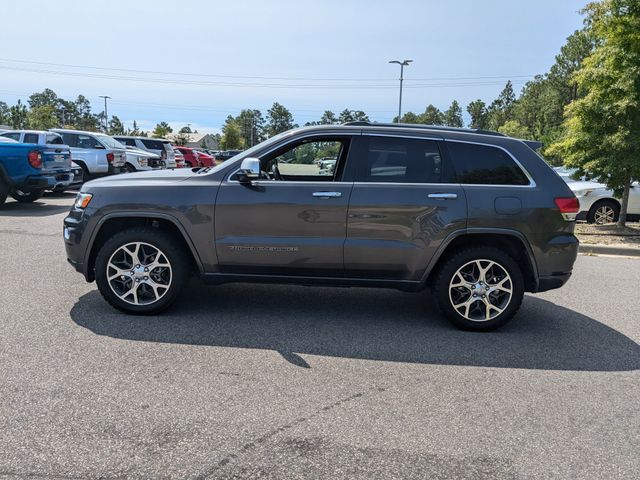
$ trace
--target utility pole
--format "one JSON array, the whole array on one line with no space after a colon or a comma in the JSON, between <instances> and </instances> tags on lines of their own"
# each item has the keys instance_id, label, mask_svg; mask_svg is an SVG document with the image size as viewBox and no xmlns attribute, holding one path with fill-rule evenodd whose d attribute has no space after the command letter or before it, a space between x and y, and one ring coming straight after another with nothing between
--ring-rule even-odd
<instances>
[{"instance_id":1,"label":"utility pole","mask_svg":"<svg viewBox=\"0 0 640 480\"><path fill-rule=\"evenodd\" d=\"M108 132L108 117L107 104L107 100L111 98L110 96L102 95L104 96L99 96L99 97L104 99L104 112L105 116L104 125L105 133Z\"/></svg>"},{"instance_id":2,"label":"utility pole","mask_svg":"<svg viewBox=\"0 0 640 480\"><path fill-rule=\"evenodd\" d=\"M400 123L401 119L402 103L403 76L404 66L408 66L414 60L409 60L405 59L404 61L400 61L396 60L389 61L389 63L396 64L400 65L401 70L400 71L400 80L399 99L398 116L397 123Z\"/></svg>"}]
</instances>

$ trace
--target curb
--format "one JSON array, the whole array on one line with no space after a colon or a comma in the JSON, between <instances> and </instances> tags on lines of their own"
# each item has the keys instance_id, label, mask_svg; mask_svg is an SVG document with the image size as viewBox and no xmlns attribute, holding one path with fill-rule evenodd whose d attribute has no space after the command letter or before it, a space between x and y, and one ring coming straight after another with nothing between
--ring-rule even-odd
<instances>
[{"instance_id":1,"label":"curb","mask_svg":"<svg viewBox=\"0 0 640 480\"><path fill-rule=\"evenodd\" d=\"M599 254L610 255L627 256L640 257L640 248L626 247L620 247L596 244L585 244L581 243L579 246L579 253L586 254Z\"/></svg>"}]
</instances>

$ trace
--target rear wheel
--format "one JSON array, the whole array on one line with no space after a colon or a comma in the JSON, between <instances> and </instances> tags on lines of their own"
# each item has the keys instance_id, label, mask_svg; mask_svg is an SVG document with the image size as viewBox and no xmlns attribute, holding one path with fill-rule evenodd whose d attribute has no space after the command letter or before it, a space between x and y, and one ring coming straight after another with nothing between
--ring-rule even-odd
<instances>
[{"instance_id":1,"label":"rear wheel","mask_svg":"<svg viewBox=\"0 0 640 480\"><path fill-rule=\"evenodd\" d=\"M25 191L18 189L14 189L10 195L17 201L23 203L30 203L35 201L42 197L44 190L33 190Z\"/></svg>"},{"instance_id":2,"label":"rear wheel","mask_svg":"<svg viewBox=\"0 0 640 480\"><path fill-rule=\"evenodd\" d=\"M617 221L620 213L620 207L616 202L609 200L603 200L593 205L587 215L587 221L590 223L600 224L613 223Z\"/></svg>"},{"instance_id":3,"label":"rear wheel","mask_svg":"<svg viewBox=\"0 0 640 480\"><path fill-rule=\"evenodd\" d=\"M97 286L106 301L119 310L134 314L154 314L166 309L175 301L188 277L189 267L188 259L179 242L170 234L155 228L140 227L126 230L115 235L101 247L96 258L95 273Z\"/></svg>"},{"instance_id":4,"label":"rear wheel","mask_svg":"<svg viewBox=\"0 0 640 480\"><path fill-rule=\"evenodd\" d=\"M515 314L519 308L524 294L524 282L521 270L514 259L502 251L491 247L480 246L461 250L446 261L437 274L434 290L439 308L454 325L465 330L484 331L494 330L507 323Z\"/></svg>"}]
</instances>

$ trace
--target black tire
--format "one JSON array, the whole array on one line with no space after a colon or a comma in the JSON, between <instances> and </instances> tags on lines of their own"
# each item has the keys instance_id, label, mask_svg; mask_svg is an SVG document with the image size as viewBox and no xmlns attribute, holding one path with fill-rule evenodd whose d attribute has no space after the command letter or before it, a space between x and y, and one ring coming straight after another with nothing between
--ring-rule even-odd
<instances>
[{"instance_id":1,"label":"black tire","mask_svg":"<svg viewBox=\"0 0 640 480\"><path fill-rule=\"evenodd\" d=\"M0 179L0 206L4 204L8 195L10 190L8 186L4 183L2 179Z\"/></svg>"},{"instance_id":2,"label":"black tire","mask_svg":"<svg viewBox=\"0 0 640 480\"><path fill-rule=\"evenodd\" d=\"M82 170L82 184L91 180L91 175L86 165L82 162L74 160L74 161Z\"/></svg>"},{"instance_id":3,"label":"black tire","mask_svg":"<svg viewBox=\"0 0 640 480\"><path fill-rule=\"evenodd\" d=\"M156 228L144 227L135 227L120 232L109 239L100 249L97 255L95 265L95 276L98 289L107 302L117 309L129 314L144 315L156 314L166 309L176 300L188 278L190 268L188 257L181 244L174 236L167 232ZM133 304L119 297L112 288L108 280L108 267L111 257L122 247L133 242L142 242L160 250L164 255L170 265L172 278L168 288L159 299L147 304ZM137 295L140 291L141 283L137 288ZM131 279L130 285L133 285L133 279ZM141 262L143 268L145 263Z\"/></svg>"},{"instance_id":4,"label":"black tire","mask_svg":"<svg viewBox=\"0 0 640 480\"><path fill-rule=\"evenodd\" d=\"M612 200L602 200L597 202L592 206L587 215L587 222L590 223L604 224L607 223L613 223L617 221L619 217L620 211L620 207L618 203ZM609 210L612 211L613 215L611 222L601 222L600 220L602 217L598 214L607 209L611 209Z\"/></svg>"},{"instance_id":5,"label":"black tire","mask_svg":"<svg viewBox=\"0 0 640 480\"><path fill-rule=\"evenodd\" d=\"M51 191L56 194L63 194L66 190L67 187L58 186L58 187L53 188Z\"/></svg>"},{"instance_id":6,"label":"black tire","mask_svg":"<svg viewBox=\"0 0 640 480\"><path fill-rule=\"evenodd\" d=\"M44 190L37 190L23 191L19 189L14 189L10 194L12 198L21 203L30 203L35 201L41 198L44 193Z\"/></svg>"},{"instance_id":7,"label":"black tire","mask_svg":"<svg viewBox=\"0 0 640 480\"><path fill-rule=\"evenodd\" d=\"M133 173L137 171L135 167L129 163L126 163L124 167L127 173Z\"/></svg>"},{"instance_id":8,"label":"black tire","mask_svg":"<svg viewBox=\"0 0 640 480\"><path fill-rule=\"evenodd\" d=\"M479 246L466 248L454 254L440 267L436 275L433 291L439 308L449 321L459 328L474 331L489 331L497 329L511 320L520 307L524 293L524 282L522 272L516 260L501 250L486 246ZM498 266L486 273L495 272L495 277L487 282L484 286L478 286L479 290L472 290L467 286L457 287L450 296L450 285L453 281L458 271L466 266L471 269L474 261L480 261L483 269L490 264L481 261L493 261ZM486 294L486 300L497 306L502 307L502 311L487 320L483 318L471 319L465 317L463 313L454 308L453 301L453 295L462 295L462 300L471 302L471 308L466 310L470 317L472 312L478 312L480 317L488 311L493 312L493 308L486 307L485 297L472 299L474 292L480 292ZM507 303L504 291L484 291L485 286L491 287L497 283L496 278L507 278L499 276L504 272L512 279L504 285L511 287L511 295ZM464 311L466 307L458 307ZM481 297L481 293L476 296ZM504 305L499 304L504 301Z\"/></svg>"}]
</instances>

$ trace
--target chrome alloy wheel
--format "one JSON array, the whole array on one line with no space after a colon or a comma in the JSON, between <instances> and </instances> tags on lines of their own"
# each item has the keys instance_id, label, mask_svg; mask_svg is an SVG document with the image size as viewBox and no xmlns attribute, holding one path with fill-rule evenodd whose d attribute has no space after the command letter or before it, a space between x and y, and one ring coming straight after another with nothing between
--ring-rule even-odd
<instances>
[{"instance_id":1,"label":"chrome alloy wheel","mask_svg":"<svg viewBox=\"0 0 640 480\"><path fill-rule=\"evenodd\" d=\"M611 223L615 221L615 211L611 206L607 205L600 205L594 213L594 222L597 224L602 224Z\"/></svg>"},{"instance_id":2,"label":"chrome alloy wheel","mask_svg":"<svg viewBox=\"0 0 640 480\"><path fill-rule=\"evenodd\" d=\"M147 305L157 302L168 292L172 281L172 269L167 257L161 250L150 244L142 242L133 242L118 248L111 256L106 267L108 284L113 292L122 300L133 305Z\"/></svg>"},{"instance_id":3,"label":"chrome alloy wheel","mask_svg":"<svg viewBox=\"0 0 640 480\"><path fill-rule=\"evenodd\" d=\"M500 315L508 306L511 300L513 291L513 282L506 269L495 261L484 259L478 259L467 263L456 271L449 284L449 297L451 304L456 311L466 319L476 322L488 321Z\"/></svg>"}]
</instances>

